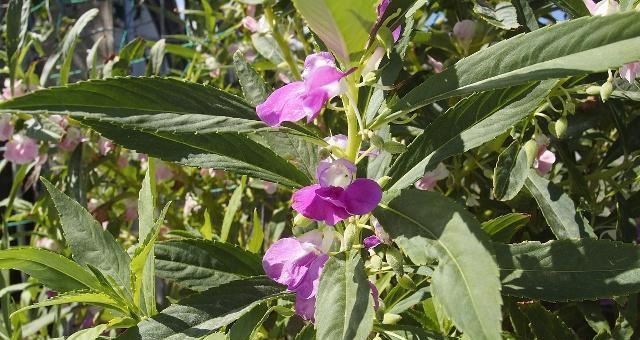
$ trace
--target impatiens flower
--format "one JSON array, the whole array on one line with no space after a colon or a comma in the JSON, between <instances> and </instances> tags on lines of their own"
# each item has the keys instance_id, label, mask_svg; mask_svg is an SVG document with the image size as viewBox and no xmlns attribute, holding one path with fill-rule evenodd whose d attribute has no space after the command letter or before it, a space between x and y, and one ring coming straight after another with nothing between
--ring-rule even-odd
<instances>
[{"instance_id":1,"label":"impatiens flower","mask_svg":"<svg viewBox=\"0 0 640 340\"><path fill-rule=\"evenodd\" d=\"M305 187L295 192L292 198L293 202L292 208L304 216L311 219L324 222L330 226L353 215L361 215L371 212L381 200L382 194L380 186L374 181L369 179L356 179L356 168L354 164L344 159L321 161L317 169L316 175L319 183Z\"/></svg>"},{"instance_id":2,"label":"impatiens flower","mask_svg":"<svg viewBox=\"0 0 640 340\"><path fill-rule=\"evenodd\" d=\"M278 185L279 184L271 182L265 181L263 183L264 190L267 194L271 195L275 193L277 191Z\"/></svg>"},{"instance_id":3,"label":"impatiens flower","mask_svg":"<svg viewBox=\"0 0 640 340\"><path fill-rule=\"evenodd\" d=\"M86 140L83 136L80 129L73 127L68 128L66 133L59 145L60 148L68 152L73 151L77 146L77 145Z\"/></svg>"},{"instance_id":4,"label":"impatiens flower","mask_svg":"<svg viewBox=\"0 0 640 340\"><path fill-rule=\"evenodd\" d=\"M50 115L49 118L49 120L60 126L61 128L66 129L66 128L68 124L66 117L61 115Z\"/></svg>"},{"instance_id":5,"label":"impatiens flower","mask_svg":"<svg viewBox=\"0 0 640 340\"><path fill-rule=\"evenodd\" d=\"M371 217L372 224L374 228L374 235L367 237L363 240L363 244L366 249L373 248L383 243L390 245L392 241L388 233L386 233L376 218Z\"/></svg>"},{"instance_id":6,"label":"impatiens flower","mask_svg":"<svg viewBox=\"0 0 640 340\"><path fill-rule=\"evenodd\" d=\"M160 181L169 180L173 177L173 173L171 169L165 164L162 162L157 162L156 164L155 173L155 177L157 181Z\"/></svg>"},{"instance_id":7,"label":"impatiens flower","mask_svg":"<svg viewBox=\"0 0 640 340\"><path fill-rule=\"evenodd\" d=\"M328 146L337 147L343 150L346 150L348 143L348 138L346 135L342 134L338 134L336 135L324 138L324 141L330 145Z\"/></svg>"},{"instance_id":8,"label":"impatiens flower","mask_svg":"<svg viewBox=\"0 0 640 340\"><path fill-rule=\"evenodd\" d=\"M432 57L428 55L427 56L429 65L431 66L435 74L436 73L440 73L442 72L444 68L442 63Z\"/></svg>"},{"instance_id":9,"label":"impatiens flower","mask_svg":"<svg viewBox=\"0 0 640 340\"><path fill-rule=\"evenodd\" d=\"M267 33L269 30L269 26L267 22L266 23L266 18L263 16L258 20L250 16L246 16L248 17L243 18L241 22L243 26L244 27L249 31L253 33Z\"/></svg>"},{"instance_id":10,"label":"impatiens flower","mask_svg":"<svg viewBox=\"0 0 640 340\"><path fill-rule=\"evenodd\" d=\"M35 246L39 248L47 249L49 250L56 251L59 249L57 243L53 240L47 237L39 237L35 242Z\"/></svg>"},{"instance_id":11,"label":"impatiens flower","mask_svg":"<svg viewBox=\"0 0 640 340\"><path fill-rule=\"evenodd\" d=\"M313 121L327 102L334 97L342 93L341 79L351 73L341 71L336 68L335 60L331 54L325 52L309 55L305 61L305 68L303 72L303 80L290 83L274 91L265 102L256 107L257 114L262 121L271 126L279 126L282 122L289 121L294 122L306 117L308 122Z\"/></svg>"},{"instance_id":12,"label":"impatiens flower","mask_svg":"<svg viewBox=\"0 0 640 340\"><path fill-rule=\"evenodd\" d=\"M551 169L556 160L555 154L547 149L550 142L549 138L547 136L540 134L535 139L538 149L536 157L533 162L533 168L541 175L548 173Z\"/></svg>"},{"instance_id":13,"label":"impatiens flower","mask_svg":"<svg viewBox=\"0 0 640 340\"><path fill-rule=\"evenodd\" d=\"M620 74L622 78L626 80L630 83L633 84L640 74L640 61L624 65L620 68Z\"/></svg>"},{"instance_id":14,"label":"impatiens flower","mask_svg":"<svg viewBox=\"0 0 640 340\"><path fill-rule=\"evenodd\" d=\"M5 141L9 139L13 134L14 129L12 124L11 121L11 114L7 113L4 113L0 115L0 141Z\"/></svg>"},{"instance_id":15,"label":"impatiens flower","mask_svg":"<svg viewBox=\"0 0 640 340\"><path fill-rule=\"evenodd\" d=\"M585 5L589 11L592 16L603 16L612 14L616 13L620 10L618 2L614 0L603 0L597 3L592 0L584 0Z\"/></svg>"},{"instance_id":16,"label":"impatiens flower","mask_svg":"<svg viewBox=\"0 0 640 340\"><path fill-rule=\"evenodd\" d=\"M10 80L11 79L7 78L4 81L4 86L2 90L2 97L7 100L10 99L24 95L24 92L22 84L22 80L15 80L14 82L13 93L12 95L11 88Z\"/></svg>"},{"instance_id":17,"label":"impatiens flower","mask_svg":"<svg viewBox=\"0 0 640 340\"><path fill-rule=\"evenodd\" d=\"M457 38L461 45L465 50L468 50L472 42L475 35L476 25L474 21L466 19L468 20L463 20L456 23L453 28L453 35Z\"/></svg>"},{"instance_id":18,"label":"impatiens flower","mask_svg":"<svg viewBox=\"0 0 640 340\"><path fill-rule=\"evenodd\" d=\"M5 148L4 158L16 164L27 164L32 162L38 158L38 145L36 141L21 134L15 134L9 142L6 143Z\"/></svg>"},{"instance_id":19,"label":"impatiens flower","mask_svg":"<svg viewBox=\"0 0 640 340\"><path fill-rule=\"evenodd\" d=\"M225 170L206 168L202 168L200 171L200 175L203 177L208 177L206 176L213 177L224 177L225 173Z\"/></svg>"},{"instance_id":20,"label":"impatiens flower","mask_svg":"<svg viewBox=\"0 0 640 340\"><path fill-rule=\"evenodd\" d=\"M137 206L137 201L134 199L129 198L125 200L124 199L125 211L125 215L124 217L125 221L130 222L134 221L138 217Z\"/></svg>"},{"instance_id":21,"label":"impatiens flower","mask_svg":"<svg viewBox=\"0 0 640 340\"><path fill-rule=\"evenodd\" d=\"M125 155L121 155L117 157L116 163L119 168L124 168L129 165L129 160Z\"/></svg>"},{"instance_id":22,"label":"impatiens flower","mask_svg":"<svg viewBox=\"0 0 640 340\"><path fill-rule=\"evenodd\" d=\"M185 203L183 209L183 215L186 217L191 216L192 212L197 211L201 209L201 206L195 198L195 196L191 193L187 193L185 199Z\"/></svg>"},{"instance_id":23,"label":"impatiens flower","mask_svg":"<svg viewBox=\"0 0 640 340\"><path fill-rule=\"evenodd\" d=\"M315 305L315 297L317 292L320 274L328 258L327 254L333 241L332 231L326 227L324 231L316 230L308 232L297 238L293 237L278 240L266 251L262 263L266 274L275 281L286 286L288 291L296 293L296 312L307 320L313 320Z\"/></svg>"},{"instance_id":24,"label":"impatiens flower","mask_svg":"<svg viewBox=\"0 0 640 340\"><path fill-rule=\"evenodd\" d=\"M433 171L429 171L424 174L424 176L415 183L415 187L420 190L432 190L436 186L438 181L447 178L449 174L449 172L446 167L443 163L439 163L437 167Z\"/></svg>"},{"instance_id":25,"label":"impatiens flower","mask_svg":"<svg viewBox=\"0 0 640 340\"><path fill-rule=\"evenodd\" d=\"M101 137L98 142L98 148L101 155L106 155L110 152L114 150L115 147L112 141L107 139L103 137Z\"/></svg>"}]
</instances>

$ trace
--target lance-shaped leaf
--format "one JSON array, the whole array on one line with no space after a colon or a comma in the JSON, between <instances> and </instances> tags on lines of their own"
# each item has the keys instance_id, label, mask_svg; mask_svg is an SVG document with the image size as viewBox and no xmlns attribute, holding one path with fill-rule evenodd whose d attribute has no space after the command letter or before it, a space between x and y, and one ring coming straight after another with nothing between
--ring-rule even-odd
<instances>
[{"instance_id":1,"label":"lance-shaped leaf","mask_svg":"<svg viewBox=\"0 0 640 340\"><path fill-rule=\"evenodd\" d=\"M460 61L443 72L430 77L399 100L392 111L411 111L440 99L482 91L516 85L531 81L565 77L595 72L602 72L640 59L640 13L628 12L609 16L587 17L560 23L511 38L484 49Z\"/></svg>"},{"instance_id":2,"label":"lance-shaped leaf","mask_svg":"<svg viewBox=\"0 0 640 340\"><path fill-rule=\"evenodd\" d=\"M269 85L267 85L260 75L255 71L247 61L241 51L238 50L233 56L234 68L236 72L243 91L244 97L250 104L255 106L260 104L265 101L268 96L272 91Z\"/></svg>"},{"instance_id":3,"label":"lance-shaped leaf","mask_svg":"<svg viewBox=\"0 0 640 340\"><path fill-rule=\"evenodd\" d=\"M546 81L539 84L530 84L473 95L463 100L440 116L430 125L409 145L408 150L397 159L388 173L391 177L392 189L400 189L410 186L426 172L434 169L439 162L453 155L458 154L479 146L491 140L511 128L516 123L534 111L556 85L556 81Z\"/></svg>"},{"instance_id":4,"label":"lance-shaped leaf","mask_svg":"<svg viewBox=\"0 0 640 340\"><path fill-rule=\"evenodd\" d=\"M198 291L202 291L244 277L264 274L259 256L233 245L221 242L191 239L169 241L156 243L155 252L156 274L160 277L171 281L181 286Z\"/></svg>"},{"instance_id":5,"label":"lance-shaped leaf","mask_svg":"<svg viewBox=\"0 0 640 340\"><path fill-rule=\"evenodd\" d=\"M352 251L347 253L342 253L335 257L331 257L326 263L322 271L318 288L315 315L318 339L367 339L373 327L374 309L374 303L365 269L363 260L358 251Z\"/></svg>"},{"instance_id":6,"label":"lance-shaped leaf","mask_svg":"<svg viewBox=\"0 0 640 340\"><path fill-rule=\"evenodd\" d=\"M58 211L65 239L71 250L75 261L84 266L91 265L105 275L112 277L122 289L130 295L131 289L130 270L130 257L108 231L104 230L101 226L86 209L66 195L45 179L42 179Z\"/></svg>"},{"instance_id":7,"label":"lance-shaped leaf","mask_svg":"<svg viewBox=\"0 0 640 340\"><path fill-rule=\"evenodd\" d=\"M529 170L529 173L525 185L538 204L546 220L555 236L559 239L564 239L571 238L575 239L594 236L593 229L576 208L574 203L568 195L559 187L537 174L535 170Z\"/></svg>"},{"instance_id":8,"label":"lance-shaped leaf","mask_svg":"<svg viewBox=\"0 0 640 340\"><path fill-rule=\"evenodd\" d=\"M16 73L18 66L18 61L20 53L25 41L28 29L31 4L31 0L9 0L5 24L6 32L6 57L9 62L9 76L11 83L11 88L13 88Z\"/></svg>"},{"instance_id":9,"label":"lance-shaped leaf","mask_svg":"<svg viewBox=\"0 0 640 340\"><path fill-rule=\"evenodd\" d=\"M294 187L305 185L310 182L310 178L268 148L248 138L245 134L261 129L266 129L266 125L258 120L254 109L241 99L213 87L161 78L116 78L105 80L96 80L43 90L0 104L0 111L45 112L67 114L99 132L104 136L125 147L168 161L190 166L232 170L252 176Z\"/></svg>"},{"instance_id":10,"label":"lance-shaped leaf","mask_svg":"<svg viewBox=\"0 0 640 340\"><path fill-rule=\"evenodd\" d=\"M117 339L199 339L236 320L244 315L260 304L277 298L286 296L285 287L280 285L265 277L256 277L232 282L188 297L175 304L170 306L155 316L143 321L123 334Z\"/></svg>"},{"instance_id":11,"label":"lance-shaped leaf","mask_svg":"<svg viewBox=\"0 0 640 340\"><path fill-rule=\"evenodd\" d=\"M107 294L89 291L71 291L37 303L21 308L15 311L12 316L20 313L26 310L36 308L72 303L82 303L112 309L120 312L127 313L127 309L122 307L120 302L116 301Z\"/></svg>"},{"instance_id":12,"label":"lance-shaped leaf","mask_svg":"<svg viewBox=\"0 0 640 340\"><path fill-rule=\"evenodd\" d=\"M472 215L452 201L438 193L413 190L393 191L383 198L383 203L375 210L374 214L407 256L417 265L425 264L436 256L439 261L432 278L431 292L443 306L446 313L460 329L472 339L500 339L501 306L500 285L498 267L492 256L488 238Z\"/></svg>"},{"instance_id":13,"label":"lance-shaped leaf","mask_svg":"<svg viewBox=\"0 0 640 340\"><path fill-rule=\"evenodd\" d=\"M493 179L493 192L497 200L506 201L513 199L520 191L524 185L528 174L529 166L526 153L519 142L515 141L504 150L499 156L494 172Z\"/></svg>"},{"instance_id":14,"label":"lance-shaped leaf","mask_svg":"<svg viewBox=\"0 0 640 340\"><path fill-rule=\"evenodd\" d=\"M566 11L572 16L576 18L584 16L588 16L590 15L589 11L585 5L584 0L550 0L555 4Z\"/></svg>"},{"instance_id":15,"label":"lance-shaped leaf","mask_svg":"<svg viewBox=\"0 0 640 340\"><path fill-rule=\"evenodd\" d=\"M369 0L352 0L348 1L338 0L293 0L294 4L309 26L320 38L324 43L336 56L341 63L346 66L358 61L365 48L376 19L376 2Z\"/></svg>"},{"instance_id":16,"label":"lance-shaped leaf","mask_svg":"<svg viewBox=\"0 0 640 340\"><path fill-rule=\"evenodd\" d=\"M562 320L559 316L546 309L538 302L537 302L520 305L519 310L524 314L529 321L529 326L536 339L562 339L564 340L577 339L576 335L573 332Z\"/></svg>"},{"instance_id":17,"label":"lance-shaped leaf","mask_svg":"<svg viewBox=\"0 0 640 340\"><path fill-rule=\"evenodd\" d=\"M134 288L134 292L138 293L142 285L142 294L145 308L148 314L152 315L156 313L155 270L155 264L153 247L159 231L160 225L154 222L154 215L156 203L156 198L155 159L150 158L138 197L138 221L139 237L138 242L147 245L150 256L146 256L145 262L143 268L133 268L136 260L132 260L132 273L135 277ZM154 238L152 243L146 241L150 235ZM163 223L160 218L158 222Z\"/></svg>"},{"instance_id":18,"label":"lance-shaped leaf","mask_svg":"<svg viewBox=\"0 0 640 340\"><path fill-rule=\"evenodd\" d=\"M56 253L46 250L38 248L14 248L0 251L0 269L16 269L28 274L39 281L46 286L58 292L66 292L76 290L85 290L89 289L99 291L100 285L97 279L89 272L73 261Z\"/></svg>"},{"instance_id":19,"label":"lance-shaped leaf","mask_svg":"<svg viewBox=\"0 0 640 340\"><path fill-rule=\"evenodd\" d=\"M504 294L548 301L587 300L632 294L640 291L640 247L635 245L604 240L583 239L581 240L558 240L545 243L529 242L514 245L494 244L496 259L500 268Z\"/></svg>"}]
</instances>

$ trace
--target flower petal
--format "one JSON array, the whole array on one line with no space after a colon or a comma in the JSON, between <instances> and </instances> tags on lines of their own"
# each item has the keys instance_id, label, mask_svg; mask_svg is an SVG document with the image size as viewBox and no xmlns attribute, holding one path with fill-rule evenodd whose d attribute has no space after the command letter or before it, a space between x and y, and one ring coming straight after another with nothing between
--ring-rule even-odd
<instances>
[{"instance_id":1,"label":"flower petal","mask_svg":"<svg viewBox=\"0 0 640 340\"><path fill-rule=\"evenodd\" d=\"M279 126L282 122L287 121L295 122L305 117L306 115L303 105L302 97L306 91L304 83L300 81L288 84L276 90L269 96L265 102L256 107L256 111L260 119L267 124L271 126Z\"/></svg>"},{"instance_id":2,"label":"flower petal","mask_svg":"<svg viewBox=\"0 0 640 340\"><path fill-rule=\"evenodd\" d=\"M305 299L297 295L296 296L295 307L296 313L304 319L311 321L315 321L314 316L316 300L315 296L309 299Z\"/></svg>"},{"instance_id":3,"label":"flower petal","mask_svg":"<svg viewBox=\"0 0 640 340\"><path fill-rule=\"evenodd\" d=\"M366 237L363 241L363 245L366 249L370 249L375 247L382 243L382 241L378 236L374 235Z\"/></svg>"},{"instance_id":4,"label":"flower petal","mask_svg":"<svg viewBox=\"0 0 640 340\"><path fill-rule=\"evenodd\" d=\"M364 179L357 179L347 187L341 196L341 200L344 204L346 208L346 211L353 215L362 215L371 212L379 203L382 197L382 192L380 186L375 181L368 179Z\"/></svg>"},{"instance_id":5,"label":"flower petal","mask_svg":"<svg viewBox=\"0 0 640 340\"><path fill-rule=\"evenodd\" d=\"M298 285L291 290L296 292L297 296L307 299L313 297L315 297L317 293L320 276L323 268L329 258L329 256L325 254L321 254L315 258L313 262L309 264L308 269L305 275Z\"/></svg>"},{"instance_id":6,"label":"flower petal","mask_svg":"<svg viewBox=\"0 0 640 340\"><path fill-rule=\"evenodd\" d=\"M343 188L333 187L323 188L318 184L305 187L295 192L292 197L292 208L306 217L318 221L323 221L329 225L334 225L338 222L350 216L348 212L342 207L335 204L336 201L339 202L339 198L343 191Z\"/></svg>"},{"instance_id":7,"label":"flower petal","mask_svg":"<svg viewBox=\"0 0 640 340\"><path fill-rule=\"evenodd\" d=\"M327 52L318 52L320 53L315 53L307 56L305 60L304 65L303 78L306 79L310 73L314 72L317 68L321 67L328 66L336 68L335 59L331 53Z\"/></svg>"},{"instance_id":8,"label":"flower petal","mask_svg":"<svg viewBox=\"0 0 640 340\"><path fill-rule=\"evenodd\" d=\"M309 249L305 249L299 241L294 238L284 238L274 243L266 252L263 258L262 264L266 274L272 279L277 282L286 285L291 290L299 285L305 276L310 265L318 255Z\"/></svg>"}]
</instances>

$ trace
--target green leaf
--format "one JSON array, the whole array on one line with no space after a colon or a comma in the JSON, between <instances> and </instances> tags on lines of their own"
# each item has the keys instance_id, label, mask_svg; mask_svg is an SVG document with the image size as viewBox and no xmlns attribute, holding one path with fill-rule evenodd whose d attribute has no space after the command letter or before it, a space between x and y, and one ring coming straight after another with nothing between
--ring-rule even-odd
<instances>
[{"instance_id":1,"label":"green leaf","mask_svg":"<svg viewBox=\"0 0 640 340\"><path fill-rule=\"evenodd\" d=\"M63 64L60 71L60 77L59 79L60 85L67 85L69 74L75 49L80 35L88 23L94 19L98 15L99 11L97 8L93 8L82 14L71 28L66 34L63 40L60 52L63 59ZM43 81L41 78L41 83L46 80L46 77Z\"/></svg>"},{"instance_id":2,"label":"green leaf","mask_svg":"<svg viewBox=\"0 0 640 340\"><path fill-rule=\"evenodd\" d=\"M381 325L381 330L389 337L385 338L390 340L394 339L419 340L435 340L456 339L439 334L434 333L426 329L414 326L404 325ZM388 336L392 334L392 336Z\"/></svg>"},{"instance_id":3,"label":"green leaf","mask_svg":"<svg viewBox=\"0 0 640 340\"><path fill-rule=\"evenodd\" d=\"M125 313L128 311L120 305L120 303L114 300L107 294L89 291L71 291L37 303L21 308L12 313L12 317L26 310L69 303L83 303L108 308Z\"/></svg>"},{"instance_id":4,"label":"green leaf","mask_svg":"<svg viewBox=\"0 0 640 340\"><path fill-rule=\"evenodd\" d=\"M9 0L8 4L5 23L6 33L6 57L9 62L9 78L11 83L10 88L12 91L16 73L17 72L19 55L24 44L29 24L29 19L31 3L30 0Z\"/></svg>"},{"instance_id":5,"label":"green leaf","mask_svg":"<svg viewBox=\"0 0 640 340\"><path fill-rule=\"evenodd\" d=\"M278 45L275 39L270 35L265 34L261 33L256 33L251 36L251 39L254 47L257 52L272 63L276 65L283 63L285 60L283 54Z\"/></svg>"},{"instance_id":6,"label":"green leaf","mask_svg":"<svg viewBox=\"0 0 640 340\"><path fill-rule=\"evenodd\" d=\"M518 21L526 27L528 31L533 31L539 29L539 25L535 14L533 10L529 4L529 0L511 0L517 11Z\"/></svg>"},{"instance_id":7,"label":"green leaf","mask_svg":"<svg viewBox=\"0 0 640 340\"><path fill-rule=\"evenodd\" d=\"M550 0L555 4L568 12L572 17L576 18L586 16L590 16L590 13L585 5L583 0Z\"/></svg>"},{"instance_id":8,"label":"green leaf","mask_svg":"<svg viewBox=\"0 0 640 340\"><path fill-rule=\"evenodd\" d=\"M508 243L516 232L526 225L529 222L530 216L525 214L517 213L510 213L482 223L482 228L489 236L494 241Z\"/></svg>"},{"instance_id":9,"label":"green leaf","mask_svg":"<svg viewBox=\"0 0 640 340\"><path fill-rule=\"evenodd\" d=\"M66 340L91 340L98 339L103 332L107 330L108 324L101 324L91 328L81 330L73 334L66 338Z\"/></svg>"},{"instance_id":10,"label":"green leaf","mask_svg":"<svg viewBox=\"0 0 640 340\"><path fill-rule=\"evenodd\" d=\"M263 271L260 257L233 245L221 242L192 239L186 240L160 242L156 243L155 252L156 274L160 277L171 281L181 286L198 291L202 291L232 281L240 279L244 276L263 275Z\"/></svg>"},{"instance_id":11,"label":"green leaf","mask_svg":"<svg viewBox=\"0 0 640 340\"><path fill-rule=\"evenodd\" d=\"M50 195L58 211L65 239L71 250L75 261L82 266L91 265L104 274L112 277L127 293L131 293L130 266L130 257L108 231L104 230L101 226L86 209L63 193L47 180L43 178L41 179Z\"/></svg>"},{"instance_id":12,"label":"green leaf","mask_svg":"<svg viewBox=\"0 0 640 340\"><path fill-rule=\"evenodd\" d=\"M264 241L264 234L260 217L258 213L257 209L254 209L253 216L253 224L252 222L253 227L250 238L247 244L247 250L253 253L259 253L260 250Z\"/></svg>"},{"instance_id":13,"label":"green leaf","mask_svg":"<svg viewBox=\"0 0 640 340\"><path fill-rule=\"evenodd\" d=\"M42 90L0 104L0 111L46 112L70 115L120 145L164 160L189 166L231 170L251 176L293 187L300 187L310 183L309 177L267 148L251 140L245 135L267 127L258 119L254 109L241 99L213 87L162 78L117 78L105 80L96 80L72 84L68 86ZM283 128L273 131L289 131Z\"/></svg>"},{"instance_id":14,"label":"green leaf","mask_svg":"<svg viewBox=\"0 0 640 340\"><path fill-rule=\"evenodd\" d=\"M87 52L86 63L88 70L88 75L89 79L95 79L98 77L97 64L97 55L98 49L103 40L105 36L100 36L94 43L91 48Z\"/></svg>"},{"instance_id":15,"label":"green leaf","mask_svg":"<svg viewBox=\"0 0 640 340\"><path fill-rule=\"evenodd\" d=\"M338 0L293 0L294 4L309 26L335 55L340 62L345 67L356 64L359 60L368 40L376 19L375 1L367 0L352 0L348 1Z\"/></svg>"},{"instance_id":16,"label":"green leaf","mask_svg":"<svg viewBox=\"0 0 640 340\"><path fill-rule=\"evenodd\" d=\"M269 85L267 85L260 75L249 65L241 51L238 50L233 56L234 67L244 94L245 99L252 105L255 106L260 104L265 101L268 96L272 91Z\"/></svg>"},{"instance_id":17,"label":"green leaf","mask_svg":"<svg viewBox=\"0 0 640 340\"><path fill-rule=\"evenodd\" d=\"M494 172L493 181L494 194L497 200L506 201L513 199L520 191L524 185L528 175L529 165L526 153L519 141L515 141L504 150L499 156Z\"/></svg>"},{"instance_id":18,"label":"green leaf","mask_svg":"<svg viewBox=\"0 0 640 340\"><path fill-rule=\"evenodd\" d=\"M518 17L516 7L510 2L500 2L494 6L493 5L482 0L477 0L473 7L473 11L490 24L496 27L507 30L515 29L521 26L516 18Z\"/></svg>"},{"instance_id":19,"label":"green leaf","mask_svg":"<svg viewBox=\"0 0 640 340\"><path fill-rule=\"evenodd\" d=\"M188 297L175 304L170 306L154 317L144 320L135 327L130 329L117 339L198 339L214 331L231 323L252 310L257 306L267 301L286 296L285 287L280 285L265 277L254 277L228 283Z\"/></svg>"},{"instance_id":20,"label":"green leaf","mask_svg":"<svg viewBox=\"0 0 640 340\"><path fill-rule=\"evenodd\" d=\"M15 269L26 273L53 290L60 292L66 292L76 290L89 289L99 291L100 285L96 278L89 272L73 261L56 253L46 250L38 248L13 248L0 251L0 268L5 269Z\"/></svg>"},{"instance_id":21,"label":"green leaf","mask_svg":"<svg viewBox=\"0 0 640 340\"><path fill-rule=\"evenodd\" d=\"M364 262L358 251L351 251L329 258L322 271L318 288L315 316L318 339L343 339L347 340L367 339L373 327L374 309L374 303L368 279L364 269Z\"/></svg>"},{"instance_id":22,"label":"green leaf","mask_svg":"<svg viewBox=\"0 0 640 340\"><path fill-rule=\"evenodd\" d=\"M374 214L407 256L417 265L423 265L429 262L434 255L438 258L438 265L432 277L431 292L443 306L446 313L461 331L473 339L500 339L501 306L500 285L498 268L492 256L490 242L481 229L480 225L471 214L447 198L438 193L413 190L405 190L388 193Z\"/></svg>"},{"instance_id":23,"label":"green leaf","mask_svg":"<svg viewBox=\"0 0 640 340\"><path fill-rule=\"evenodd\" d=\"M519 308L522 312L529 320L529 325L536 339L545 340L564 340L577 339L576 335L573 332L558 316L545 309L541 304L536 302L520 305Z\"/></svg>"},{"instance_id":24,"label":"green leaf","mask_svg":"<svg viewBox=\"0 0 640 340\"><path fill-rule=\"evenodd\" d=\"M149 315L155 314L155 277L153 269L154 259L154 244L159 234L161 225L164 223L164 219L171 202L168 202L165 206L153 227L147 234L143 241L138 244L130 264L130 270L133 276L134 280L133 290L134 294L134 300L137 304L142 294L142 299Z\"/></svg>"},{"instance_id":25,"label":"green leaf","mask_svg":"<svg viewBox=\"0 0 640 340\"><path fill-rule=\"evenodd\" d=\"M39 140L46 141L53 143L57 143L61 140L63 135L65 134L65 130L61 126L47 118L40 115L33 115L32 119L30 119L25 122L26 132L27 137Z\"/></svg>"},{"instance_id":26,"label":"green leaf","mask_svg":"<svg viewBox=\"0 0 640 340\"><path fill-rule=\"evenodd\" d=\"M249 312L238 319L233 325L230 329L228 334L229 340L239 340L254 339L252 335L255 329L260 326L264 319L265 315L268 311L268 307L264 304L260 304L254 308Z\"/></svg>"},{"instance_id":27,"label":"green leaf","mask_svg":"<svg viewBox=\"0 0 640 340\"><path fill-rule=\"evenodd\" d=\"M558 240L545 243L531 242L511 245L493 244L501 275L504 294L548 301L591 300L631 294L640 291L640 247L634 245L604 240L583 239L579 240Z\"/></svg>"},{"instance_id":28,"label":"green leaf","mask_svg":"<svg viewBox=\"0 0 640 340\"><path fill-rule=\"evenodd\" d=\"M145 39L139 37L126 44L119 52L118 57L113 65L111 73L112 76L125 76L129 75L129 68L131 63L136 59L140 58L144 55L145 47Z\"/></svg>"},{"instance_id":29,"label":"green leaf","mask_svg":"<svg viewBox=\"0 0 640 340\"><path fill-rule=\"evenodd\" d=\"M159 230L159 224L154 222L154 216L156 201L155 159L149 158L147 170L139 193L138 204L138 216L139 242L150 244L146 241L150 236L154 238L148 251L151 256L146 256L145 262L142 268L134 268L135 257L131 262L132 273L135 277L134 288L134 292L138 293L142 288L142 294L147 315L153 315L157 312L156 307L155 278L155 265L153 246ZM134 297L134 301L138 304L138 298ZM163 217L162 215L162 219L158 219L161 225Z\"/></svg>"},{"instance_id":30,"label":"green leaf","mask_svg":"<svg viewBox=\"0 0 640 340\"><path fill-rule=\"evenodd\" d=\"M555 236L559 239L575 239L587 237L594 237L593 229L576 208L574 203L568 195L559 187L537 174L535 170L529 170L528 178L525 183L526 187L538 204L546 220Z\"/></svg>"},{"instance_id":31,"label":"green leaf","mask_svg":"<svg viewBox=\"0 0 640 340\"><path fill-rule=\"evenodd\" d=\"M243 176L239 186L235 189L232 195L226 208L221 229L221 233L220 238L222 242L227 242L231 228L232 223L237 211L239 210L241 203L244 190L246 185L247 177Z\"/></svg>"},{"instance_id":32,"label":"green leaf","mask_svg":"<svg viewBox=\"0 0 640 340\"><path fill-rule=\"evenodd\" d=\"M435 75L413 89L398 102L392 111L412 111L440 99L467 94L474 92L507 87L532 81L565 77L603 71L640 59L640 13L628 12L606 16L587 17L560 23L508 39L476 53L460 61L443 72Z\"/></svg>"},{"instance_id":33,"label":"green leaf","mask_svg":"<svg viewBox=\"0 0 640 340\"><path fill-rule=\"evenodd\" d=\"M530 84L484 93L476 94L464 99L440 116L430 125L409 145L408 150L397 159L389 171L391 189L401 189L411 185L428 171L432 170L443 160L453 155L461 153L481 145L504 133L523 118L532 113L544 100L549 93L556 85L557 81L547 81L539 84Z\"/></svg>"}]
</instances>

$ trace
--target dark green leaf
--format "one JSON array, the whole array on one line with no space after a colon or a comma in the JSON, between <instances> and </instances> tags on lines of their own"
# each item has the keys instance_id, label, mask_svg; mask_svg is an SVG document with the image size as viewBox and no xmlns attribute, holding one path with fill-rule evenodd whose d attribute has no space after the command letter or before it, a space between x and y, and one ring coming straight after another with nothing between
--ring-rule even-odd
<instances>
[{"instance_id":1,"label":"dark green leaf","mask_svg":"<svg viewBox=\"0 0 640 340\"><path fill-rule=\"evenodd\" d=\"M499 156L494 172L493 180L494 194L497 200L506 201L513 199L520 191L524 185L528 174L529 165L526 153L519 142L515 141L504 150Z\"/></svg>"},{"instance_id":2,"label":"dark green leaf","mask_svg":"<svg viewBox=\"0 0 640 340\"><path fill-rule=\"evenodd\" d=\"M512 3L503 1L496 4L495 7L493 5L482 0L475 0L477 1L474 6L473 11L490 24L499 28L509 30L520 27L517 18L518 17L516 9Z\"/></svg>"},{"instance_id":3,"label":"dark green leaf","mask_svg":"<svg viewBox=\"0 0 640 340\"><path fill-rule=\"evenodd\" d=\"M558 316L545 309L540 303L534 302L520 305L519 308L529 320L531 329L536 339L543 340L564 340L577 339L576 335L573 332Z\"/></svg>"},{"instance_id":4,"label":"dark green leaf","mask_svg":"<svg viewBox=\"0 0 640 340\"><path fill-rule=\"evenodd\" d=\"M530 216L519 213L511 213L482 223L482 228L490 237L494 241L508 243L516 232L526 225L528 223Z\"/></svg>"},{"instance_id":5,"label":"dark green leaf","mask_svg":"<svg viewBox=\"0 0 640 340\"><path fill-rule=\"evenodd\" d=\"M529 0L512 0L512 2L515 7L517 11L518 17L519 22L523 24L527 29L529 31L533 31L539 28L539 24L538 23L537 18L533 10L529 4Z\"/></svg>"}]
</instances>

